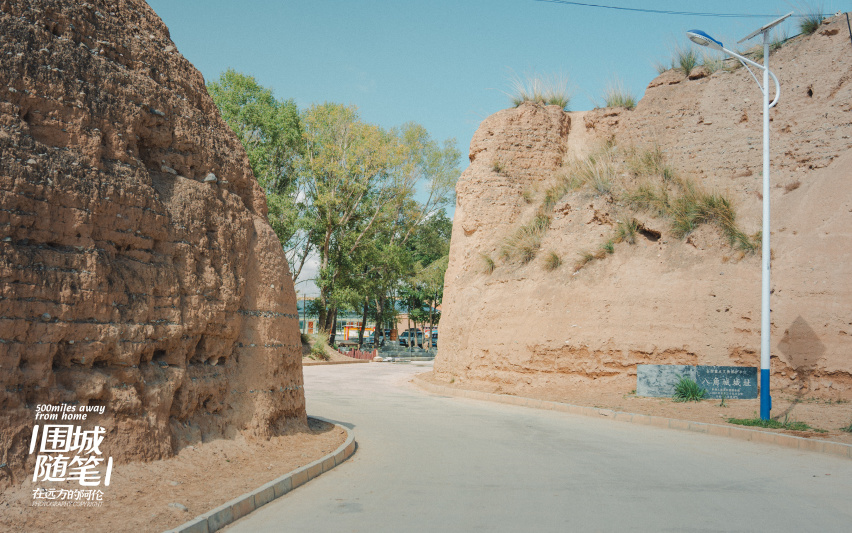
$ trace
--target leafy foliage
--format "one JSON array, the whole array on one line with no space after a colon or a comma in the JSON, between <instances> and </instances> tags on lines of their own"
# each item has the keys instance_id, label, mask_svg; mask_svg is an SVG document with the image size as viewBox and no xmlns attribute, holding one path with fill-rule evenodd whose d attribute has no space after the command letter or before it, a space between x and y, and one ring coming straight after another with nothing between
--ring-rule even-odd
<instances>
[{"instance_id":1,"label":"leafy foliage","mask_svg":"<svg viewBox=\"0 0 852 533\"><path fill-rule=\"evenodd\" d=\"M301 240L300 232L303 214L302 206L298 202L300 183L297 169L304 147L298 110L293 100L277 100L270 90L259 85L253 77L229 69L221 74L218 80L209 82L207 87L224 120L235 133L245 149L253 172L267 196L269 222L288 254L290 265L297 264L295 254Z\"/></svg>"},{"instance_id":2,"label":"leafy foliage","mask_svg":"<svg viewBox=\"0 0 852 533\"><path fill-rule=\"evenodd\" d=\"M703 388L694 380L688 377L681 377L675 387L673 398L674 402L701 401L706 395L707 391Z\"/></svg>"}]
</instances>

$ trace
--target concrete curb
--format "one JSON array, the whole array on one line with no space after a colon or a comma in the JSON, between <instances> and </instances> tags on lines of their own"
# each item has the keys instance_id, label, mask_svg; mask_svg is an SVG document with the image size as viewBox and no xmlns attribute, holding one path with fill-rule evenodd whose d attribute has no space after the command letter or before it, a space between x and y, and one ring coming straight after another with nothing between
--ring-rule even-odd
<instances>
[{"instance_id":1,"label":"concrete curb","mask_svg":"<svg viewBox=\"0 0 852 533\"><path fill-rule=\"evenodd\" d=\"M364 360L354 359L352 360L326 361L303 361L301 366L311 366L330 365L349 364L366 363L370 363L372 360Z\"/></svg>"},{"instance_id":2,"label":"concrete curb","mask_svg":"<svg viewBox=\"0 0 852 533\"><path fill-rule=\"evenodd\" d=\"M635 423L657 427L689 431L768 444L773 444L790 448L839 456L852 459L852 445L828 441L793 436L732 426L728 426L622 412L599 408L579 406L564 403L507 395L453 388L435 384L416 376L411 381L423 390L436 394L502 403L512 405L542 409L595 417L607 417L617 421Z\"/></svg>"},{"instance_id":3,"label":"concrete curb","mask_svg":"<svg viewBox=\"0 0 852 533\"><path fill-rule=\"evenodd\" d=\"M347 428L320 417L313 416L312 418L331 423L344 429L347 433L347 437L343 444L330 454L267 483L253 491L242 495L169 531L165 533L212 533L234 522L275 499L276 499L337 466L353 455L356 448L353 432Z\"/></svg>"}]
</instances>

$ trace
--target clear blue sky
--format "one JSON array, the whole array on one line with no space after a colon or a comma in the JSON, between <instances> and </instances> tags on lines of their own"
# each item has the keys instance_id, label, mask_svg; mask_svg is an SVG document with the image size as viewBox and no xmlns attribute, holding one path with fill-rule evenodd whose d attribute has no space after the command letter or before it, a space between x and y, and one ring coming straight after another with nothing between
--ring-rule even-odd
<instances>
[{"instance_id":1,"label":"clear blue sky","mask_svg":"<svg viewBox=\"0 0 852 533\"><path fill-rule=\"evenodd\" d=\"M726 42L734 42L773 18L742 19L652 14L522 0L288 0L148 0L164 21L179 51L211 81L229 67L251 75L281 98L294 98L300 108L315 102L331 101L357 105L364 120L389 128L411 120L423 124L435 139L456 138L465 160L471 138L483 118L510 105L507 95L511 73L567 74L573 89L572 110L593 109L610 79L617 75L637 97L656 75L653 63L666 61L674 45L685 42L684 30L699 28ZM663 10L781 15L802 10L803 2L755 0L680 1L676 0L590 0L586 3ZM852 9L852 1L822 1L824 13ZM789 36L799 32L787 23Z\"/></svg>"},{"instance_id":2,"label":"clear blue sky","mask_svg":"<svg viewBox=\"0 0 852 533\"><path fill-rule=\"evenodd\" d=\"M293 98L300 108L326 101L357 105L364 120L388 128L412 121L423 124L436 140L455 138L463 155L462 168L466 168L469 143L482 119L509 106L509 77L529 73L568 75L573 93L572 110L594 109L609 81L616 75L637 98L657 74L653 64L669 61L673 47L687 43L683 32L700 28L728 45L781 15L804 9L802 1L718 0L707 2L668 0L590 0L584 2L623 7L698 12L768 14L760 18L729 18L652 14L522 0L147 0L169 28L177 49L211 81L228 68L252 75L281 99ZM851 1L822 1L824 13L852 9ZM314 277L316 261L310 261L300 279ZM310 281L296 288L315 296L317 289ZM789 21L780 28L791 36L799 32Z\"/></svg>"}]
</instances>

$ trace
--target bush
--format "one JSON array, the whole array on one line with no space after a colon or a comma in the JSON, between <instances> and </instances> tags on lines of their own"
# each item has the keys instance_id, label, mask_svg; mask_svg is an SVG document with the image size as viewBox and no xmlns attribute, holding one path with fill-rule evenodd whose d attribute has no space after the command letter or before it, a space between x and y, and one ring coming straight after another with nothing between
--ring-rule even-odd
<instances>
[{"instance_id":1,"label":"bush","mask_svg":"<svg viewBox=\"0 0 852 533\"><path fill-rule=\"evenodd\" d=\"M322 360L328 360L329 356L326 350L328 346L328 333L320 330L313 338L314 341L311 347L311 355Z\"/></svg>"},{"instance_id":2,"label":"bush","mask_svg":"<svg viewBox=\"0 0 852 533\"><path fill-rule=\"evenodd\" d=\"M706 395L707 391L703 388L694 380L688 377L681 377L675 387L673 398L674 402L701 401Z\"/></svg>"}]
</instances>

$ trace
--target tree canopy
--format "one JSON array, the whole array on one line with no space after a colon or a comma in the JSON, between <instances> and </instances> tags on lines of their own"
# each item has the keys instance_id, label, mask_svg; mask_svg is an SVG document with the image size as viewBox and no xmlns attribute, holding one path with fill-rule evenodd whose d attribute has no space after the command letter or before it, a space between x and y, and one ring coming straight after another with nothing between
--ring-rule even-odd
<instances>
[{"instance_id":1,"label":"tree canopy","mask_svg":"<svg viewBox=\"0 0 852 533\"><path fill-rule=\"evenodd\" d=\"M356 309L371 314L380 324L390 318L388 301L417 292L419 301L430 302L430 310L440 301L452 222L446 217L446 208L452 204L461 155L453 139L439 143L432 139L424 127L412 121L388 130L362 120L356 107L326 102L299 110L292 100L279 100L252 77L229 69L207 87L225 119L246 149L253 171L267 195L270 222L284 246L295 282L309 257L316 257L320 267L315 279L321 295L316 304L323 330L332 330L338 309Z\"/></svg>"}]
</instances>

